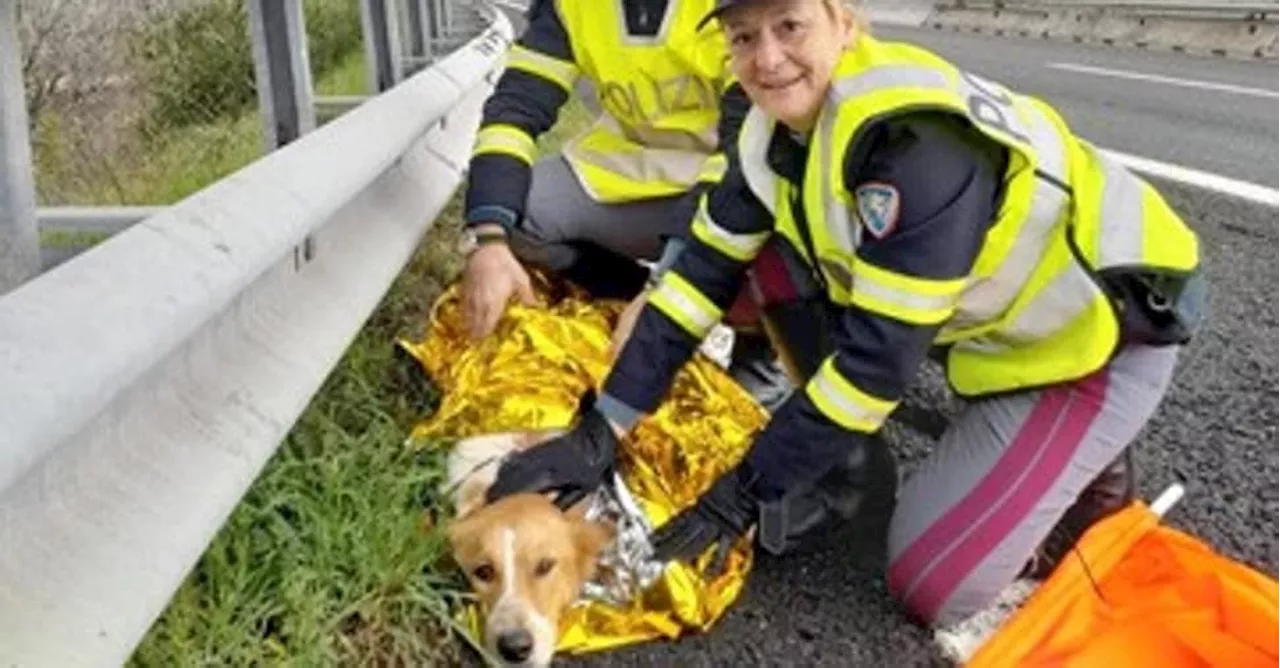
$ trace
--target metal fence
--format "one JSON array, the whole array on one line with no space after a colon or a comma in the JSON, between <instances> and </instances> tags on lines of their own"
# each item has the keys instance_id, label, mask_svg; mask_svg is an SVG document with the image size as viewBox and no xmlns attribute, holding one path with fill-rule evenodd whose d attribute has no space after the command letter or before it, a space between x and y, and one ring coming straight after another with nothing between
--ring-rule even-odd
<instances>
[{"instance_id":1,"label":"metal fence","mask_svg":"<svg viewBox=\"0 0 1280 668\"><path fill-rule=\"evenodd\" d=\"M86 0L19 0L18 9L27 104L38 200L44 206L169 203L258 157L261 147L252 141L258 123L248 3L241 0L121 0L109 3ZM331 73L350 53L359 53L361 38L359 5L349 0L304 0L312 75Z\"/></svg>"},{"instance_id":2,"label":"metal fence","mask_svg":"<svg viewBox=\"0 0 1280 668\"><path fill-rule=\"evenodd\" d=\"M482 28L473 7L440 0L55 0L0 0L0 36L0 119L9 120L0 129L0 293L73 256L90 245L240 169L270 149L350 109L452 51ZM297 64L275 74L288 80L277 86L259 87L271 73L262 63L284 62L305 30L306 48ZM272 112L265 91L299 100L305 110ZM281 44L269 46L261 20L280 23Z\"/></svg>"},{"instance_id":3,"label":"metal fence","mask_svg":"<svg viewBox=\"0 0 1280 668\"><path fill-rule=\"evenodd\" d=\"M248 15L256 38L264 124L252 133L280 147L170 206L154 210L103 243L0 296L0 662L2 666L122 665L268 460L459 186L480 114L512 38L512 27L501 14L481 5L468 20L477 30L451 34L450 53L431 50L431 65L401 80L378 78L388 89L314 131L304 131L310 112L299 21L300 4L278 0L256 0ZM366 41L397 60L401 57L385 34ZM10 190L0 190L0 212L17 211ZM14 14L11 0L0 0L0 22ZM13 69L0 68L0 82L15 80ZM363 24L379 23L376 5ZM0 141L19 133L5 124Z\"/></svg>"},{"instance_id":4,"label":"metal fence","mask_svg":"<svg viewBox=\"0 0 1280 668\"><path fill-rule=\"evenodd\" d=\"M938 7L988 9L1076 9L1103 10L1157 16L1184 16L1188 17L1257 20L1277 16L1278 4L1254 0L1133 0L1109 1L1105 0L942 0L936 3Z\"/></svg>"}]
</instances>

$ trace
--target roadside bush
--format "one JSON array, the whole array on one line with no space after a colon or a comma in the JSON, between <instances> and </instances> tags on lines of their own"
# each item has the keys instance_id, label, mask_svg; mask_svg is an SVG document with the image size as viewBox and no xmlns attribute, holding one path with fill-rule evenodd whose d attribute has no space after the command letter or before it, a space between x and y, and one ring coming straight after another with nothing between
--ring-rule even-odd
<instances>
[{"instance_id":1,"label":"roadside bush","mask_svg":"<svg viewBox=\"0 0 1280 668\"><path fill-rule=\"evenodd\" d=\"M150 125L166 128L180 127L239 112L257 103L246 3L242 0L210 0L185 7L140 25L131 39L131 49L141 69L139 75L150 98L146 121ZM360 45L361 35L358 3L348 0L310 0L304 3L304 19L307 25L309 53L312 69L317 74L327 71Z\"/></svg>"}]
</instances>

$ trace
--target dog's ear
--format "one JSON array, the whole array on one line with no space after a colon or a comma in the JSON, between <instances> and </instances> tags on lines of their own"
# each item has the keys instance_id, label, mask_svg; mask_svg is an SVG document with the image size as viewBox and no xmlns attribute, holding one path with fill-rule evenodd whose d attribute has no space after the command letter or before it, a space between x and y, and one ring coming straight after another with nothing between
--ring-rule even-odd
<instances>
[{"instance_id":1,"label":"dog's ear","mask_svg":"<svg viewBox=\"0 0 1280 668\"><path fill-rule=\"evenodd\" d=\"M464 550L474 542L479 524L475 516L459 516L447 525L444 532L450 552L455 554L460 551Z\"/></svg>"},{"instance_id":2,"label":"dog's ear","mask_svg":"<svg viewBox=\"0 0 1280 668\"><path fill-rule=\"evenodd\" d=\"M492 480L468 479L458 486L453 499L455 506L455 516L460 519L469 517L475 511L485 505L485 495Z\"/></svg>"}]
</instances>

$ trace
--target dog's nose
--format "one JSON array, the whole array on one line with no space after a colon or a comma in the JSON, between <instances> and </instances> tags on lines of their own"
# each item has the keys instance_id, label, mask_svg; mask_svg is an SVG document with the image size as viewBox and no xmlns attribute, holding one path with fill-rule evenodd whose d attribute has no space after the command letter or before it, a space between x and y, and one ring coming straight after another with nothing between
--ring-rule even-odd
<instances>
[{"instance_id":1,"label":"dog's nose","mask_svg":"<svg viewBox=\"0 0 1280 668\"><path fill-rule=\"evenodd\" d=\"M497 641L497 649L504 660L514 663L524 662L530 655L533 648L533 639L530 633L525 630L521 629L500 634Z\"/></svg>"}]
</instances>

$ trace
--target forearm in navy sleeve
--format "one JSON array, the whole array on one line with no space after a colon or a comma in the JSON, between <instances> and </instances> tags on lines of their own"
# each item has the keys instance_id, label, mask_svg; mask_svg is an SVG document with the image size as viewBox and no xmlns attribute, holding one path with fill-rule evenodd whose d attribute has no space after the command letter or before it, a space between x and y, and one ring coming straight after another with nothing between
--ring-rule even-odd
<instances>
[{"instance_id":1,"label":"forearm in navy sleeve","mask_svg":"<svg viewBox=\"0 0 1280 668\"><path fill-rule=\"evenodd\" d=\"M715 324L736 295L742 278L743 265L728 260L695 238L690 238L674 264L663 276L657 290L663 290L642 309L631 335L616 361L605 383L604 392L641 414L654 411L670 387L675 375L688 361L706 334L702 326L706 321ZM694 315L699 309L709 315Z\"/></svg>"},{"instance_id":2,"label":"forearm in navy sleeve","mask_svg":"<svg viewBox=\"0 0 1280 668\"><path fill-rule=\"evenodd\" d=\"M919 116L890 121L875 129L846 163L846 185L854 195L864 229L851 271L853 277L852 304L845 309L833 334L836 351L805 389L831 421L856 431L875 432L898 402L938 332L953 312L986 233L996 216L1006 156L1003 151L960 122L940 115Z\"/></svg>"},{"instance_id":3,"label":"forearm in navy sleeve","mask_svg":"<svg viewBox=\"0 0 1280 668\"><path fill-rule=\"evenodd\" d=\"M744 459L745 463L761 477L754 487L763 501L771 501L806 483L811 483L848 455L856 439L869 438L868 434L848 431L828 418L805 392L793 392L771 418L769 422L756 438Z\"/></svg>"},{"instance_id":4,"label":"forearm in navy sleeve","mask_svg":"<svg viewBox=\"0 0 1280 668\"><path fill-rule=\"evenodd\" d=\"M671 268L661 275L605 383L603 393L641 413L652 413L667 392L676 374L738 295L744 271L772 232L772 216L753 195L735 161L719 184L703 197L690 232L684 239L684 246Z\"/></svg>"},{"instance_id":5,"label":"forearm in navy sleeve","mask_svg":"<svg viewBox=\"0 0 1280 668\"><path fill-rule=\"evenodd\" d=\"M869 439L899 400L944 319L936 314L903 311L890 302L892 294L876 288L937 287L937 281L955 281L967 275L995 211L1004 165L1003 153L973 138L965 128L944 118L906 119L875 129L846 166L846 184L854 194L866 182L895 189L877 210L898 214L873 224L888 223L880 236L865 230L857 254L863 273L853 269L855 292L860 281L877 297L848 307L832 331L836 352L804 388L780 407L747 454L746 461L761 477L759 485L764 496L777 496L817 478L843 458L856 439ZM866 197L880 197L888 191L862 191Z\"/></svg>"},{"instance_id":6,"label":"forearm in navy sleeve","mask_svg":"<svg viewBox=\"0 0 1280 668\"><path fill-rule=\"evenodd\" d=\"M495 222L512 225L522 216L531 178L531 167L537 156L536 140L555 124L559 111L568 99L578 74L567 35L555 11L553 2L542 0L530 7L528 28L510 51L507 67L484 106L470 165L464 204L468 223Z\"/></svg>"}]
</instances>

